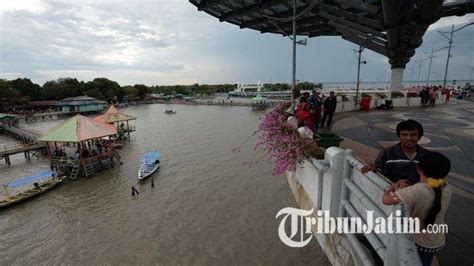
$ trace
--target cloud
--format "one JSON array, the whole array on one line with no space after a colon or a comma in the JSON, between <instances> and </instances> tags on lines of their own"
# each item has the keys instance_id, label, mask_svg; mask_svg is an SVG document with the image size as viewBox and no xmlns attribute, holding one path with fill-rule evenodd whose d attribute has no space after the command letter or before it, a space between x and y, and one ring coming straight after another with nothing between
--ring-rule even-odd
<instances>
[{"instance_id":1,"label":"cloud","mask_svg":"<svg viewBox=\"0 0 474 266\"><path fill-rule=\"evenodd\" d=\"M452 25L458 26L462 26L469 23L474 22L474 14L467 14L467 15L460 17L454 16L450 17L442 18L435 23L431 25L428 29L428 31L441 30L449 30Z\"/></svg>"},{"instance_id":2,"label":"cloud","mask_svg":"<svg viewBox=\"0 0 474 266\"><path fill-rule=\"evenodd\" d=\"M26 10L32 13L39 13L43 12L46 8L46 5L39 0L17 0L13 1L3 1L0 5L0 14L4 12L9 12L19 10Z\"/></svg>"},{"instance_id":3,"label":"cloud","mask_svg":"<svg viewBox=\"0 0 474 266\"><path fill-rule=\"evenodd\" d=\"M0 78L27 77L41 84L48 80L69 76L84 80L90 80L96 77L105 77L116 80L122 85L140 83L149 85L164 84L218 83L255 82L291 82L291 43L287 38L273 34L261 34L255 30L243 29L228 23L220 23L217 19L204 12L199 12L189 1L175 0L135 1L71 1L57 2L34 0L24 1L0 1ZM297 79L316 82L325 81L352 81L356 79L357 62L352 51L357 46L338 37L319 37L310 39L307 46L297 46ZM452 73L461 76L466 72L464 68L455 64L472 64L472 31L470 27L456 34ZM390 68L385 57L366 49L362 56L368 63L362 66L361 75L363 80L390 79ZM444 18L431 27L425 36L423 46L418 49L415 58L423 51L446 45L444 38L435 31L453 23L458 25L472 20L472 15L462 17ZM440 63L434 61L434 69Z\"/></svg>"}]
</instances>

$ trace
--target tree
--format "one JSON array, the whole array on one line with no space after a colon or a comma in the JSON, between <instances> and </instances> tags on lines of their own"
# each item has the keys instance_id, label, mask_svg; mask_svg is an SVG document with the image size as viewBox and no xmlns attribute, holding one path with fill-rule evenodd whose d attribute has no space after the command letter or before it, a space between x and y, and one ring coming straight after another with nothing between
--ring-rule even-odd
<instances>
[{"instance_id":1,"label":"tree","mask_svg":"<svg viewBox=\"0 0 474 266\"><path fill-rule=\"evenodd\" d=\"M123 100L122 99L125 94L124 90L123 90L117 82L110 80L106 78L97 78L93 80L88 82L87 81L86 85L87 91L95 92L98 95L94 97L108 101L112 101L116 95L119 100ZM94 89L97 89L99 93L98 94L96 90ZM88 94L89 96L93 97L95 96L93 96Z\"/></svg>"},{"instance_id":2,"label":"tree","mask_svg":"<svg viewBox=\"0 0 474 266\"><path fill-rule=\"evenodd\" d=\"M304 81L306 82L301 82L297 84L297 89L301 91L306 91L315 89L315 85L312 83L308 82Z\"/></svg>"},{"instance_id":3,"label":"tree","mask_svg":"<svg viewBox=\"0 0 474 266\"><path fill-rule=\"evenodd\" d=\"M138 89L134 88L136 87L130 86L125 86L121 88L124 90L124 94L130 98L134 98L138 97Z\"/></svg>"},{"instance_id":4,"label":"tree","mask_svg":"<svg viewBox=\"0 0 474 266\"><path fill-rule=\"evenodd\" d=\"M141 99L145 98L146 94L151 93L151 89L145 85L141 84L136 84L133 86L137 91L137 97Z\"/></svg>"},{"instance_id":5,"label":"tree","mask_svg":"<svg viewBox=\"0 0 474 266\"><path fill-rule=\"evenodd\" d=\"M60 78L57 80L47 81L43 86L43 98L50 100L60 100L65 98L78 96L83 95L84 88L82 87L80 82L76 79L70 78Z\"/></svg>"},{"instance_id":6,"label":"tree","mask_svg":"<svg viewBox=\"0 0 474 266\"><path fill-rule=\"evenodd\" d=\"M12 88L19 92L22 96L27 97L31 100L37 100L41 99L41 88L38 84L34 84L30 79L24 78L23 79L19 78L12 81L11 82Z\"/></svg>"},{"instance_id":7,"label":"tree","mask_svg":"<svg viewBox=\"0 0 474 266\"><path fill-rule=\"evenodd\" d=\"M285 91L290 90L290 88L289 84L285 83L282 83L280 89L281 91Z\"/></svg>"},{"instance_id":8,"label":"tree","mask_svg":"<svg viewBox=\"0 0 474 266\"><path fill-rule=\"evenodd\" d=\"M1 109L5 109L7 106L12 105L18 105L25 104L28 100L28 98L21 95L20 92L13 88L12 82L7 80L1 79L0 80L0 105Z\"/></svg>"}]
</instances>

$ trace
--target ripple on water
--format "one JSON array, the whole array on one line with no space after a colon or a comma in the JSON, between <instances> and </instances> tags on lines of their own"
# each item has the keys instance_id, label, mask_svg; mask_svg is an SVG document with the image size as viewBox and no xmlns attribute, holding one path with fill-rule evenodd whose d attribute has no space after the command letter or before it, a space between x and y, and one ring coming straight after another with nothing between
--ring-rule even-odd
<instances>
[{"instance_id":1,"label":"ripple on water","mask_svg":"<svg viewBox=\"0 0 474 266\"><path fill-rule=\"evenodd\" d=\"M133 134L130 142L124 145L121 152L123 165L102 172L90 179L83 178L67 182L46 194L0 213L0 264L27 263L56 264L60 263L71 264L220 264L231 262L238 264L282 264L329 263L313 241L307 248L295 249L284 246L277 237L278 222L274 217L280 208L296 205L285 177L273 177L269 175L271 169L265 162L251 169L243 168L241 162L252 158L254 150L249 144L238 154L232 153L232 149L242 143L258 126L260 113L252 112L249 108L201 106L174 106L177 115L164 115L165 105L145 105L122 109L125 113L138 117L135 123L138 131ZM151 188L150 179L138 184L136 177L139 162L145 151L159 149L162 154L162 167L154 177L155 188ZM15 165L9 170L11 175L23 173L23 167L29 163ZM140 195L133 198L130 191L132 185L139 189ZM30 167L34 169L43 162L32 160Z\"/></svg>"}]
</instances>

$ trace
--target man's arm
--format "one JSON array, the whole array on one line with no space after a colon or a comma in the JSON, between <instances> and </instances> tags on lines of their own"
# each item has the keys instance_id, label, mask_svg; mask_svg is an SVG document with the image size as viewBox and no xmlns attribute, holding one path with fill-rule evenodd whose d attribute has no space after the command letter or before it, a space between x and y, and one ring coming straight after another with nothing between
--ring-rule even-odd
<instances>
[{"instance_id":1,"label":"man's arm","mask_svg":"<svg viewBox=\"0 0 474 266\"><path fill-rule=\"evenodd\" d=\"M371 163L362 168L361 170L364 174L371 171L375 171L378 168L382 170L385 168L386 158L386 151L384 150L382 150L379 154L375 161L375 163Z\"/></svg>"},{"instance_id":2,"label":"man's arm","mask_svg":"<svg viewBox=\"0 0 474 266\"><path fill-rule=\"evenodd\" d=\"M388 156L387 151L387 149L385 149L381 151L375 161L375 166L383 172L385 172L385 168Z\"/></svg>"}]
</instances>

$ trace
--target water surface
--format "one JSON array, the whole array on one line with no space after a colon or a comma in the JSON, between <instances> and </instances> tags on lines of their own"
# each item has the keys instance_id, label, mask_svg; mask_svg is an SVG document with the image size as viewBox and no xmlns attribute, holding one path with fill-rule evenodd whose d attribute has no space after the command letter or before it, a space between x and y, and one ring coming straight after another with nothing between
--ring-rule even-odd
<instances>
[{"instance_id":1,"label":"water surface","mask_svg":"<svg viewBox=\"0 0 474 266\"><path fill-rule=\"evenodd\" d=\"M144 264L178 264L221 265L225 263L238 264L329 264L314 240L305 248L290 248L281 243L277 235L278 220L274 217L281 208L296 205L285 176L276 177L270 176L271 168L266 162L249 169L244 168L241 162L250 159L254 153L252 144L245 145L239 154L232 153L232 149L243 142L257 128L261 114L244 107L194 106L172 106L177 115L164 115L165 105L145 105L121 109L125 113L138 117L135 123L138 130L121 151L123 165L102 172L92 178L80 178L75 181L69 181L46 194L20 205L0 212L0 264ZM0 163L0 183L10 177L23 175L47 167L47 160L34 159L29 162L21 156L13 156L11 168ZM139 184L136 177L140 159L149 150L158 149L162 153L161 168L154 176L155 188L150 187L150 179ZM130 189L133 184L140 191L140 195L132 198ZM44 130L52 125L47 124L34 126ZM10 141L7 137L2 137L2 143Z\"/></svg>"}]
</instances>

